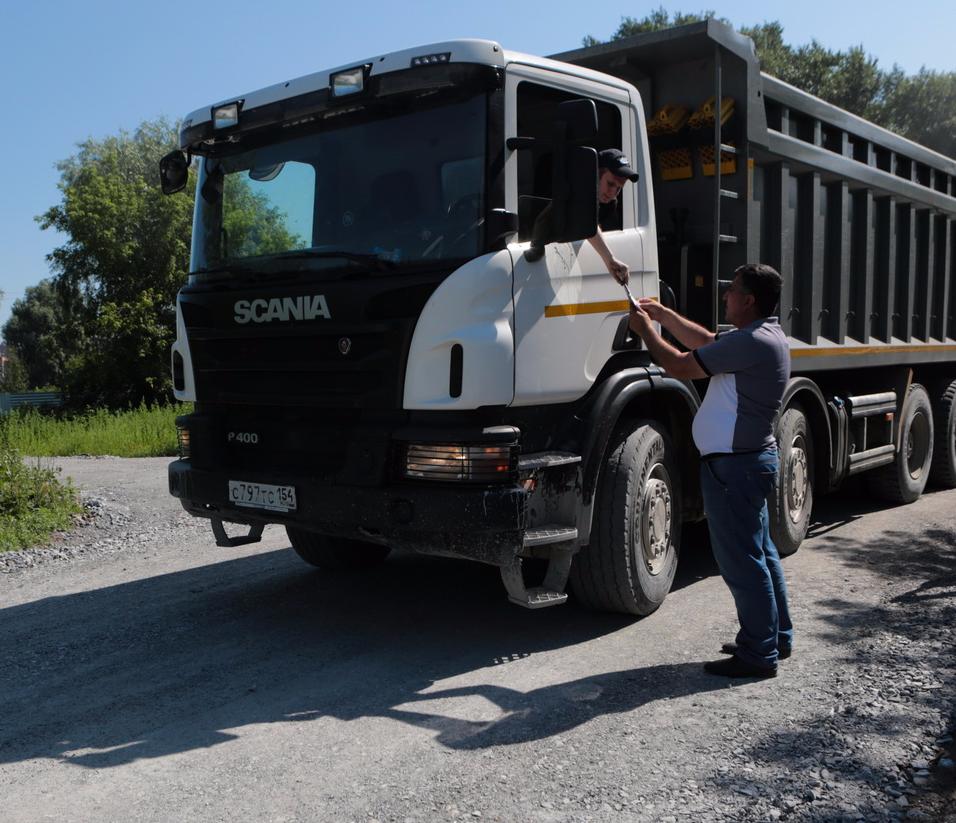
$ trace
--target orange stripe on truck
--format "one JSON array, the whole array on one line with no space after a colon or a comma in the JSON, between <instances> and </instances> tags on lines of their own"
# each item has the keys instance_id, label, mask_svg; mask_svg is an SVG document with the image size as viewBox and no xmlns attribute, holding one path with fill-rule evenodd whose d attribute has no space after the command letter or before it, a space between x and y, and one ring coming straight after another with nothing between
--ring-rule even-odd
<instances>
[{"instance_id":1,"label":"orange stripe on truck","mask_svg":"<svg viewBox=\"0 0 956 823\"><path fill-rule=\"evenodd\" d=\"M622 300L571 304L551 305L545 307L545 318L561 317L585 314L621 312L629 312L629 304L626 299Z\"/></svg>"}]
</instances>

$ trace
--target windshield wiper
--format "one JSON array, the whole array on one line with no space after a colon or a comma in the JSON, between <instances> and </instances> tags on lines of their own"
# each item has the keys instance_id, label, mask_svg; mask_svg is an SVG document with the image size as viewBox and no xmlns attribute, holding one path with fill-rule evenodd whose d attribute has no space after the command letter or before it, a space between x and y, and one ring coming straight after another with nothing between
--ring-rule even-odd
<instances>
[{"instance_id":1,"label":"windshield wiper","mask_svg":"<svg viewBox=\"0 0 956 823\"><path fill-rule=\"evenodd\" d=\"M271 258L267 264L293 259L343 259L363 265L368 265L380 271L390 270L396 267L395 262L379 254L371 253L362 253L338 250L303 249L277 255Z\"/></svg>"},{"instance_id":2,"label":"windshield wiper","mask_svg":"<svg viewBox=\"0 0 956 823\"><path fill-rule=\"evenodd\" d=\"M388 271L394 269L397 265L391 260L378 254L331 250L303 249L273 256L231 261L213 267L197 270L196 274L204 275L218 273L256 272L265 273L276 268L281 268L282 261L308 259L342 259L359 265L368 266L378 271Z\"/></svg>"}]
</instances>

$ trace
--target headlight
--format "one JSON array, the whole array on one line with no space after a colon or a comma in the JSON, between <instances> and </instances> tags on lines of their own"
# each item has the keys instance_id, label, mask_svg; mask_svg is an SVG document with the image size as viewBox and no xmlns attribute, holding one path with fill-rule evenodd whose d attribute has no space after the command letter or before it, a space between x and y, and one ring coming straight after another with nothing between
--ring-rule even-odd
<instances>
[{"instance_id":1,"label":"headlight","mask_svg":"<svg viewBox=\"0 0 956 823\"><path fill-rule=\"evenodd\" d=\"M180 459L189 459L191 455L190 444L190 431L188 427L177 424L177 431L178 451Z\"/></svg>"},{"instance_id":2,"label":"headlight","mask_svg":"<svg viewBox=\"0 0 956 823\"><path fill-rule=\"evenodd\" d=\"M409 478L443 481L454 481L484 483L512 482L515 478L517 463L517 447L512 445L473 445L426 443L408 443L403 474Z\"/></svg>"}]
</instances>

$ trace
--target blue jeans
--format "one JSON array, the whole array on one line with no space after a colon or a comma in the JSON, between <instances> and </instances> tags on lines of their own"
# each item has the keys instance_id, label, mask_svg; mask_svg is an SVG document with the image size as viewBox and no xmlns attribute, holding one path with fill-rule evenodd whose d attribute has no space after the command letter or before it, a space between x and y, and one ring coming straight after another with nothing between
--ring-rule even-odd
<instances>
[{"instance_id":1,"label":"blue jeans","mask_svg":"<svg viewBox=\"0 0 956 823\"><path fill-rule=\"evenodd\" d=\"M789 612L786 585L778 551L770 537L767 498L773 488L778 470L777 448L771 447L761 452L714 457L702 462L701 479L704 508L707 516L713 552L722 575L734 598L740 627L736 640L739 658L754 665L770 667L777 665L778 649L788 649L792 646L793 630Z\"/></svg>"}]
</instances>

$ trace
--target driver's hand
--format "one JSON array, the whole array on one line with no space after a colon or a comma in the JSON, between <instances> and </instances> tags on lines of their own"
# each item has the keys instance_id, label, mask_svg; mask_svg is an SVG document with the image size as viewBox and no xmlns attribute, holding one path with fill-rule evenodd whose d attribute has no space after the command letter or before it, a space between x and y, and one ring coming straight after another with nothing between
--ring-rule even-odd
<instances>
[{"instance_id":1,"label":"driver's hand","mask_svg":"<svg viewBox=\"0 0 956 823\"><path fill-rule=\"evenodd\" d=\"M608 265L608 270L618 283L623 285L629 282L629 270L626 264L615 258L612 258Z\"/></svg>"}]
</instances>

